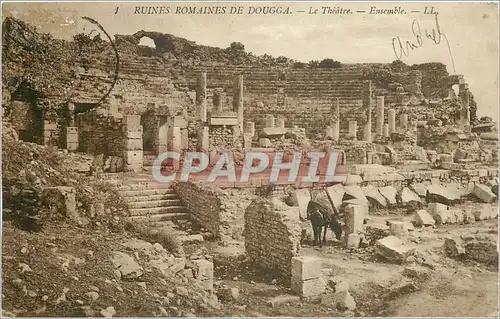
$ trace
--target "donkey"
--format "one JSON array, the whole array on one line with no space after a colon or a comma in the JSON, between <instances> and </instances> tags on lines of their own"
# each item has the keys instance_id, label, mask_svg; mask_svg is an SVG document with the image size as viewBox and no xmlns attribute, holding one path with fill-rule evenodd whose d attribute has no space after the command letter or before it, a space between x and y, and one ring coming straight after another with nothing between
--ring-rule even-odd
<instances>
[{"instance_id":1,"label":"donkey","mask_svg":"<svg viewBox=\"0 0 500 319\"><path fill-rule=\"evenodd\" d=\"M326 244L326 235L328 227L334 232L337 240L340 240L342 233L342 229L341 225L337 220L334 215L333 211L326 205L317 200L312 200L308 202L307 211L307 217L311 222L313 230L314 236L314 246L319 243L320 248L322 248L322 244ZM324 226L323 240L321 240L321 231Z\"/></svg>"}]
</instances>

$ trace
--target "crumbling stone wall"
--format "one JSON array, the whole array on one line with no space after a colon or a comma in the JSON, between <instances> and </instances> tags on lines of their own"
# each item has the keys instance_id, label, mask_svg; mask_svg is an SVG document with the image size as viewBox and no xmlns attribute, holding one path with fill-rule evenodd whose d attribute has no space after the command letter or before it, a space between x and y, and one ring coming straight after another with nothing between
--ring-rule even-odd
<instances>
[{"instance_id":1,"label":"crumbling stone wall","mask_svg":"<svg viewBox=\"0 0 500 319\"><path fill-rule=\"evenodd\" d=\"M192 219L211 232L217 237L223 241L234 239L240 239L244 222L244 213L252 198L251 190L239 189L233 189L223 190L214 185L203 182L190 182L180 183L174 183L174 188L176 192L190 212L190 218Z\"/></svg>"},{"instance_id":2,"label":"crumbling stone wall","mask_svg":"<svg viewBox=\"0 0 500 319\"><path fill-rule=\"evenodd\" d=\"M260 265L271 270L276 271L286 280L291 279L292 258L300 254L300 237L301 233L298 207L290 207L276 198L258 198L249 205L245 212L245 225L244 232L246 253L249 258Z\"/></svg>"},{"instance_id":3,"label":"crumbling stone wall","mask_svg":"<svg viewBox=\"0 0 500 319\"><path fill-rule=\"evenodd\" d=\"M122 157L124 149L123 130L123 119L121 118L107 115L105 110L95 109L84 113L78 114L76 118L76 124L78 128L79 138L79 150L91 154L105 154L111 156L115 156Z\"/></svg>"},{"instance_id":4,"label":"crumbling stone wall","mask_svg":"<svg viewBox=\"0 0 500 319\"><path fill-rule=\"evenodd\" d=\"M234 138L233 131L230 127L220 126L211 126L209 129L209 142L211 146L216 146L219 148L228 148L232 147L234 143L233 142Z\"/></svg>"}]
</instances>

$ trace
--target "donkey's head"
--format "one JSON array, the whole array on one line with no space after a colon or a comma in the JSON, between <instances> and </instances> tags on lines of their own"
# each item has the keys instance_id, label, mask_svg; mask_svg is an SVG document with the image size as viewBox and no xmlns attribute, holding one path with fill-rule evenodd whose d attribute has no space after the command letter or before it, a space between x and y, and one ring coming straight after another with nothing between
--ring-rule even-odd
<instances>
[{"instance_id":1,"label":"donkey's head","mask_svg":"<svg viewBox=\"0 0 500 319\"><path fill-rule=\"evenodd\" d=\"M336 239L339 241L342 235L342 225L334 218L331 223L331 225L330 225L332 230L335 234Z\"/></svg>"}]
</instances>

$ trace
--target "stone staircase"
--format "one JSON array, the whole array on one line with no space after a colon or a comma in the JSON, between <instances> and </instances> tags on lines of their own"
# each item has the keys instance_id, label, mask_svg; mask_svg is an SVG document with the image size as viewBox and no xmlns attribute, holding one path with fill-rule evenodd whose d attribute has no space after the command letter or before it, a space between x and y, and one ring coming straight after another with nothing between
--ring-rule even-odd
<instances>
[{"instance_id":1,"label":"stone staircase","mask_svg":"<svg viewBox=\"0 0 500 319\"><path fill-rule=\"evenodd\" d=\"M145 173L141 174L135 174L123 176L118 180L117 190L124 199L128 206L130 213L129 219L133 221L153 223L176 220L187 220L189 216L187 209L182 203L181 199L176 194L170 183L160 183L155 181L150 174Z\"/></svg>"}]
</instances>

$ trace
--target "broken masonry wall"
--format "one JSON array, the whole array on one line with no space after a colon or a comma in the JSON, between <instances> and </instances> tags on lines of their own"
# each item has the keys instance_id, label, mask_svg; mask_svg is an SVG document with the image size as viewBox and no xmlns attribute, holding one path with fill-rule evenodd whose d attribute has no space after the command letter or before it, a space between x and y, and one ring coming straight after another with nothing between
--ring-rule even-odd
<instances>
[{"instance_id":1,"label":"broken masonry wall","mask_svg":"<svg viewBox=\"0 0 500 319\"><path fill-rule=\"evenodd\" d=\"M220 126L209 126L209 144L211 147L215 147L219 149L231 149L234 144L234 136L232 127Z\"/></svg>"},{"instance_id":2,"label":"broken masonry wall","mask_svg":"<svg viewBox=\"0 0 500 319\"><path fill-rule=\"evenodd\" d=\"M245 239L245 246L247 257L256 263L272 271L277 271L282 278L289 281L292 274L292 258L300 255L300 240L301 232L298 207L290 207L276 198L257 198L248 206L245 212L245 226L243 235Z\"/></svg>"},{"instance_id":3,"label":"broken masonry wall","mask_svg":"<svg viewBox=\"0 0 500 319\"><path fill-rule=\"evenodd\" d=\"M174 189L190 213L190 218L211 232L217 237L223 241L234 239L241 237L242 228L245 209L250 202L251 196L251 190L245 189L233 189L223 190L215 185L199 181L201 182L180 182L174 183Z\"/></svg>"},{"instance_id":4,"label":"broken masonry wall","mask_svg":"<svg viewBox=\"0 0 500 319\"><path fill-rule=\"evenodd\" d=\"M123 157L124 146L123 133L123 119L116 117L107 115L105 111L99 110L92 110L87 112L78 114L76 117L76 125L78 128L78 136L79 150L94 155L103 154L111 156Z\"/></svg>"}]
</instances>

